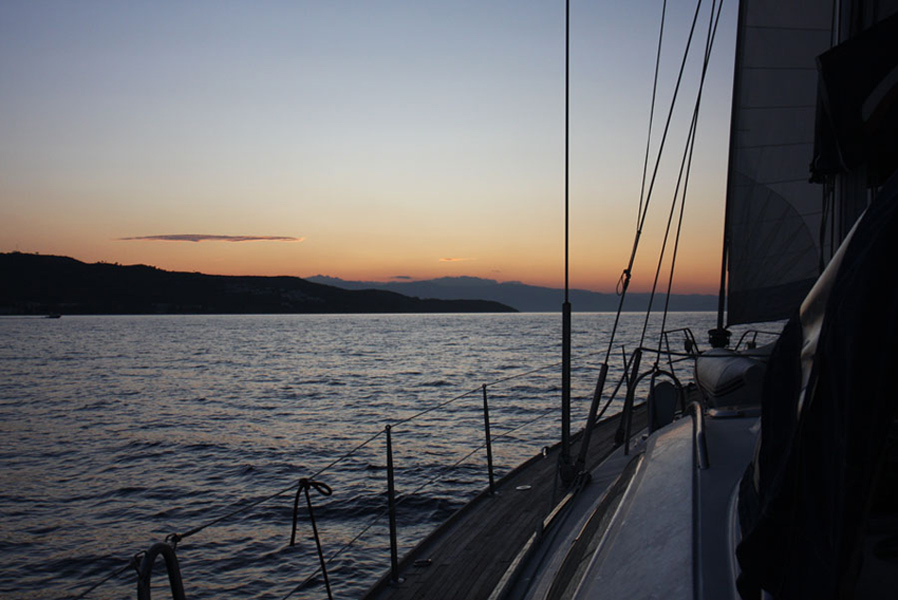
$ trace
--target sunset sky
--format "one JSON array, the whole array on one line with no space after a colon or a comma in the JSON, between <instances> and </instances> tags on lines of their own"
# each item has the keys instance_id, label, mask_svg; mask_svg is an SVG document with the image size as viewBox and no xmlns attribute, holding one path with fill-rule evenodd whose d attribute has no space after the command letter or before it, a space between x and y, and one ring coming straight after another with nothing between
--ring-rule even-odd
<instances>
[{"instance_id":1,"label":"sunset sky","mask_svg":"<svg viewBox=\"0 0 898 600\"><path fill-rule=\"evenodd\" d=\"M66 255L88 262L144 263L167 269L223 274L333 276L348 279L378 280L466 275L560 287L563 280L564 123L564 1L539 0L188 1L162 2L4 0L0 5L0 250ZM571 36L571 287L604 291L613 289L630 253L635 229L661 1L603 2L573 0ZM706 88L681 253L678 292L715 292L719 276L736 2L725 6ZM674 150L663 167L633 288L650 286L659 226L666 218L685 130L695 94L710 1L682 90L683 101L668 144ZM669 6L653 149L661 131L694 5Z\"/></svg>"}]
</instances>

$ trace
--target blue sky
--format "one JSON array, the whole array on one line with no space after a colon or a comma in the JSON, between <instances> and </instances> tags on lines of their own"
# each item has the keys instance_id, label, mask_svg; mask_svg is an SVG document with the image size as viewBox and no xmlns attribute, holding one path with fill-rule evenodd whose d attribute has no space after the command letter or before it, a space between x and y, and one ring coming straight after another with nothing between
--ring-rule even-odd
<instances>
[{"instance_id":1,"label":"blue sky","mask_svg":"<svg viewBox=\"0 0 898 600\"><path fill-rule=\"evenodd\" d=\"M469 275L560 286L563 230L564 3L541 1L193 2L7 1L0 4L0 250L65 254L82 260L153 264L162 268L232 274L328 275L356 279ZM589 289L612 289L629 253L635 225L661 2L573 2L572 6L571 145L572 284ZM685 291L714 289L721 240L735 7L726 5L705 96L683 254ZM669 8L658 110L666 109L694 5ZM685 116L694 96L699 63L692 61L683 92L685 102L672 130L671 147L682 148ZM658 188L658 202L669 203L673 157Z\"/></svg>"}]
</instances>

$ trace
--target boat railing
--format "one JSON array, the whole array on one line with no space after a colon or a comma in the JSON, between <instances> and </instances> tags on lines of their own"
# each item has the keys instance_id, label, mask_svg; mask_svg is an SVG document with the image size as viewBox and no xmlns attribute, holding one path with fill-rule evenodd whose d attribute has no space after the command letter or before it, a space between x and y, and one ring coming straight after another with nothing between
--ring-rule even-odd
<instances>
[{"instance_id":1,"label":"boat railing","mask_svg":"<svg viewBox=\"0 0 898 600\"><path fill-rule=\"evenodd\" d=\"M667 379L673 384L676 390L681 413L686 412L684 388L673 367L676 362L694 359L692 355L654 348L638 347L635 352L635 361L629 375L627 393L617 436L618 442L624 445L625 454L629 453L630 440L632 436L632 422L635 409L640 405L635 402L636 391L641 383L649 377L649 384L646 399L648 411L648 432L652 433L654 420L653 392L656 382L660 379ZM639 372L639 359L643 354L653 352L667 357L671 366L670 370L662 369L657 361L647 370Z\"/></svg>"},{"instance_id":2,"label":"boat railing","mask_svg":"<svg viewBox=\"0 0 898 600\"><path fill-rule=\"evenodd\" d=\"M385 519L389 521L390 570L393 578L398 580L399 526L397 519L397 508L429 487L434 486L476 455L484 452L487 464L484 479L486 493L494 494L496 477L493 461L493 446L498 441L511 439L516 433L557 412L554 406L544 409L501 431L495 432L495 423L491 422L490 405L498 387L562 366L560 361L499 378L427 407L407 417L389 422L381 429L372 432L364 440L319 469L281 488L251 502L225 510L219 515L182 532L169 534L163 542L156 542L151 547L153 561L160 553L164 558L173 582L177 580L180 586L180 572L174 573L171 568L178 568L177 554L178 544L201 532L218 526L289 493L295 493L293 518L294 524L291 538L295 539L300 496L304 491L306 500L306 514L315 535L319 565L284 596L285 600L309 586L320 577L324 580L330 594L327 569L351 548L376 525ZM364 451L371 453L372 447L382 439L385 456L387 485L387 506L370 520L350 539L326 558L322 550L310 491L317 491L319 496L328 496L331 488L323 481L326 475L345 466ZM482 439L450 465L444 468L412 490L400 496L396 493L397 468L393 462L397 443L394 433L464 400L476 398L482 405ZM131 558L127 563L77 595L76 599L84 598L101 586L120 577L126 570L139 568L137 558ZM146 560L151 551L137 553ZM140 586L149 580L142 577L137 581ZM626 378L625 372L612 398ZM584 355L584 360L596 354Z\"/></svg>"},{"instance_id":3,"label":"boat railing","mask_svg":"<svg viewBox=\"0 0 898 600\"><path fill-rule=\"evenodd\" d=\"M677 366L687 362L694 369L695 358L699 355L699 347L690 328L679 328L663 331L660 337L660 343L658 347L641 346L635 349L632 359L628 364L624 378L627 384L627 392L622 411L622 415L616 440L624 445L625 454L629 454L629 446L632 435L632 422L635 409L639 406L635 401L636 390L643 381L649 378L649 384L646 399L648 411L648 432L651 433L654 427L653 390L658 379L667 379L675 386L680 412L684 415L688 410L686 399L686 392L677 373ZM642 356L654 354L655 360L649 369L640 372ZM682 337L684 349L680 351L674 350L670 339L678 334ZM661 367L662 359L668 364L666 369Z\"/></svg>"},{"instance_id":4,"label":"boat railing","mask_svg":"<svg viewBox=\"0 0 898 600\"><path fill-rule=\"evenodd\" d=\"M635 406L634 396L636 387L647 377L651 378L648 397L648 405L649 418L648 430L651 434L653 408L651 404L652 392L657 378L664 377L671 379L678 391L680 402L681 414L691 413L695 419L696 463L700 469L708 468L709 460L704 424L704 408L700 398L686 405L686 393L676 374L675 365L686 361L694 366L695 360L699 355L699 348L690 329L682 328L662 332L659 348L653 348L640 346L635 351L633 364L627 380L628 384L627 399L624 404L618 439L625 444L625 453L629 451L630 430ZM758 347L758 338L773 341L779 337L779 332L749 329L742 334L734 348L737 352L744 346L748 351ZM639 372L641 355L655 353L656 358L654 364L647 370ZM684 341L684 352L672 350L670 339L673 334L682 334ZM661 357L665 357L670 368L668 372L660 368ZM728 357L721 356L722 361Z\"/></svg>"},{"instance_id":5,"label":"boat railing","mask_svg":"<svg viewBox=\"0 0 898 600\"><path fill-rule=\"evenodd\" d=\"M700 402L697 401L690 404L694 420L694 442L696 467L703 470L709 468L710 464L705 430L704 417L704 411Z\"/></svg>"},{"instance_id":6,"label":"boat railing","mask_svg":"<svg viewBox=\"0 0 898 600\"><path fill-rule=\"evenodd\" d=\"M744 344L746 349L751 350L757 348L759 335L764 339L772 341L778 338L780 334L777 332L749 329L742 334L734 348L737 351L741 350Z\"/></svg>"},{"instance_id":7,"label":"boat railing","mask_svg":"<svg viewBox=\"0 0 898 600\"><path fill-rule=\"evenodd\" d=\"M676 334L680 334L683 339L684 348L687 354L694 355L698 350L698 344L691 328L686 327L667 330L661 333L664 346L670 351L670 338Z\"/></svg>"},{"instance_id":8,"label":"boat railing","mask_svg":"<svg viewBox=\"0 0 898 600\"><path fill-rule=\"evenodd\" d=\"M157 542L150 547L150 549L140 555L138 571L138 577L137 594L138 600L150 600L151 596L150 589L151 577L156 559L160 554L164 559L169 579L171 593L173 600L185 600L185 594L177 557L172 546L164 542Z\"/></svg>"}]
</instances>

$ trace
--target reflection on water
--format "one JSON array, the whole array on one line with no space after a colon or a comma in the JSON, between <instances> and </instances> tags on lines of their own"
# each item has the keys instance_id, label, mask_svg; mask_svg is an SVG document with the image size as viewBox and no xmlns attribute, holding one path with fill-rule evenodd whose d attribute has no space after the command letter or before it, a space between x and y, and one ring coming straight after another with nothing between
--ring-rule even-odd
<instances>
[{"instance_id":1,"label":"reflection on water","mask_svg":"<svg viewBox=\"0 0 898 600\"><path fill-rule=\"evenodd\" d=\"M483 452L455 468L451 465L483 442L482 385L559 361L561 317L547 314L491 315L65 317L55 320L0 317L0 445L2 537L0 541L0 597L53 598L79 591L119 568L129 556L172 533L185 531L312 474L391 423L467 392L474 393L394 429L398 494L407 494L398 514L401 546L407 549L487 484ZM296 547L289 547L292 495L287 494L185 540L177 549L190 598L282 598L315 569L314 544L302 522ZM385 510L385 457L382 436L320 477L334 489L334 496L314 498L326 553L334 553ZM489 388L493 436L525 424L558 404L560 375L554 367ZM331 578L337 597L358 597L389 564L386 524L382 519L335 561ZM574 419L582 425L595 382L599 359L612 318L606 314L574 314ZM554 414L495 442L494 455L498 476L557 439L559 426ZM135 595L131 570L91 594L96 599ZM629 353L642 326L642 316L625 314L619 339ZM713 325L713 314L676 314L670 326L695 325L697 337ZM623 359L616 355L611 364L612 380L620 376ZM439 473L445 477L412 496L408 495ZM320 597L319 587L294 594L293 598ZM153 585L164 585L164 575L156 574Z\"/></svg>"}]
</instances>

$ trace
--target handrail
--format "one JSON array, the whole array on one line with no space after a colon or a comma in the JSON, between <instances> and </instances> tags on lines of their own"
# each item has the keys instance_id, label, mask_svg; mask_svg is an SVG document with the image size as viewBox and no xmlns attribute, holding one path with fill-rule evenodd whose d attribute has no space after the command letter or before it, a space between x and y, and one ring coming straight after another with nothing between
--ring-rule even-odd
<instances>
[{"instance_id":1,"label":"handrail","mask_svg":"<svg viewBox=\"0 0 898 600\"><path fill-rule=\"evenodd\" d=\"M675 372L675 363L695 357L699 352L699 347L691 328L685 327L662 331L661 338L663 343L667 349L665 353L660 347L657 351L658 355L667 354L671 372ZM670 336L677 333L683 333L686 356L674 360L674 355L671 349Z\"/></svg>"},{"instance_id":2,"label":"handrail","mask_svg":"<svg viewBox=\"0 0 898 600\"><path fill-rule=\"evenodd\" d=\"M694 425L694 442L696 462L698 468L704 470L710 467L710 463L705 432L703 407L699 402L695 401L689 405L693 409Z\"/></svg>"},{"instance_id":3,"label":"handrail","mask_svg":"<svg viewBox=\"0 0 898 600\"><path fill-rule=\"evenodd\" d=\"M697 350L698 346L694 335L690 327L684 327L682 328L678 328L666 330L662 332L662 337L669 338L670 334L683 333L687 347L687 352L692 352L694 349Z\"/></svg>"},{"instance_id":4,"label":"handrail","mask_svg":"<svg viewBox=\"0 0 898 600\"><path fill-rule=\"evenodd\" d=\"M751 341L747 342L747 347L750 349L754 349L757 345L757 337L760 335L775 337L779 337L778 333L760 330L751 329L744 332L740 337L734 348L737 352L746 337L751 336Z\"/></svg>"},{"instance_id":5,"label":"handrail","mask_svg":"<svg viewBox=\"0 0 898 600\"><path fill-rule=\"evenodd\" d=\"M689 327L662 331L661 340L668 348L667 349L638 346L633 353L633 359L628 365L625 358L625 371L623 379L627 381L627 394L622 411L623 415L618 427L615 438L616 443L624 446L624 453L629 455L632 417L635 406L634 398L637 386L647 376L652 375L652 388L656 377L660 375L670 378L676 387L681 399L683 398L683 388L675 372L674 363L695 359L699 350L693 335ZM659 357L663 355L667 356L671 371L665 371L659 368L657 361L650 369L640 374L639 370L641 357L644 352L653 352ZM686 353L676 352L669 349L669 334L682 332L686 338ZM650 421L648 429L651 433L652 425Z\"/></svg>"}]
</instances>

